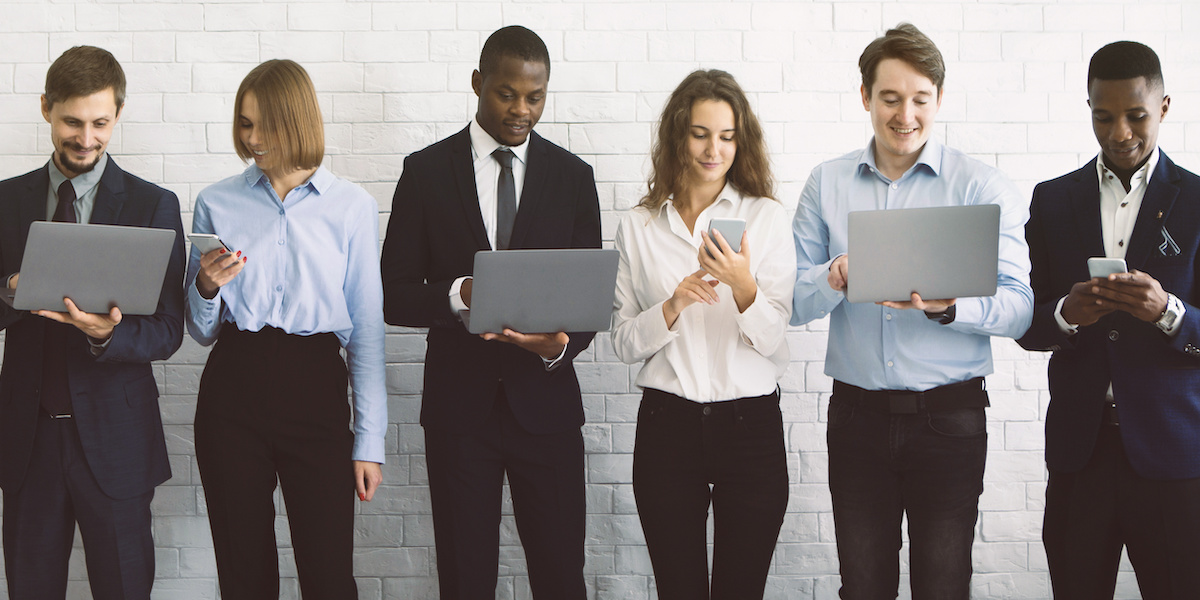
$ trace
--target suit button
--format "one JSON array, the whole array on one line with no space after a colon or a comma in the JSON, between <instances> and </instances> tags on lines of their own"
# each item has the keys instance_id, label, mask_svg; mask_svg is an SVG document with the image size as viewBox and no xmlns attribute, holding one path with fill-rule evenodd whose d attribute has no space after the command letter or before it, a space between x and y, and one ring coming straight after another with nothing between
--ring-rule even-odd
<instances>
[{"instance_id":1,"label":"suit button","mask_svg":"<svg viewBox=\"0 0 1200 600\"><path fill-rule=\"evenodd\" d=\"M1116 330L1110 330L1108 337L1112 342L1118 341L1120 336L1119 332Z\"/></svg>"},{"instance_id":2,"label":"suit button","mask_svg":"<svg viewBox=\"0 0 1200 600\"><path fill-rule=\"evenodd\" d=\"M711 407L705 406L702 411L702 412L704 416L708 416L710 415L712 411Z\"/></svg>"}]
</instances>

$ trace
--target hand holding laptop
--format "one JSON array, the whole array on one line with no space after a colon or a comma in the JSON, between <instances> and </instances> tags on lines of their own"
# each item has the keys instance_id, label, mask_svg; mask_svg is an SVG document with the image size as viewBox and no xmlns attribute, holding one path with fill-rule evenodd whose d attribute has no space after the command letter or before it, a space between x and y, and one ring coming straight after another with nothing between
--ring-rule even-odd
<instances>
[{"instance_id":1,"label":"hand holding laptop","mask_svg":"<svg viewBox=\"0 0 1200 600\"><path fill-rule=\"evenodd\" d=\"M498 341L506 343L512 343L524 349L534 353L548 360L558 357L569 342L569 336L564 332L532 334L526 334L506 328L500 333L487 333L479 334L481 338L490 341ZM463 281L459 294L464 303L470 309L473 286L473 278L468 278Z\"/></svg>"},{"instance_id":2,"label":"hand holding laptop","mask_svg":"<svg viewBox=\"0 0 1200 600\"><path fill-rule=\"evenodd\" d=\"M74 326L94 340L101 341L109 339L115 326L121 322L122 316L120 309L114 305L107 314L101 313L89 313L81 311L70 298L64 298L63 302L67 309L66 313L47 310L40 310L32 311L33 314L61 323L66 323Z\"/></svg>"}]
</instances>

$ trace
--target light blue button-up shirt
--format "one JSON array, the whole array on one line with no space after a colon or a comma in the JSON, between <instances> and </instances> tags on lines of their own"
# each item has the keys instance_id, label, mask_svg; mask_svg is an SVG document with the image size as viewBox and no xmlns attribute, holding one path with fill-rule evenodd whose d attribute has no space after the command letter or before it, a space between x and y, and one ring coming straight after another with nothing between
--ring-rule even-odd
<instances>
[{"instance_id":1,"label":"light blue button-up shirt","mask_svg":"<svg viewBox=\"0 0 1200 600\"><path fill-rule=\"evenodd\" d=\"M1023 229L1029 215L1028 206L1010 180L998 170L945 146L931 136L913 167L897 180L891 181L876 169L872 143L866 148L823 163L814 169L802 193L792 227L799 266L791 324L798 325L830 315L825 373L837 380L868 389L903 389L919 391L992 373L993 369L989 336L1020 337L1032 320L1033 296L1029 281L1030 261ZM958 299L955 320L947 326L926 318L922 310L895 310L871 303L850 303L827 283L831 261L847 251L847 215L851 211L997 203L1001 208L997 295Z\"/></svg>"},{"instance_id":2,"label":"light blue button-up shirt","mask_svg":"<svg viewBox=\"0 0 1200 600\"><path fill-rule=\"evenodd\" d=\"M223 323L232 322L244 331L258 331L267 325L297 336L333 332L345 349L353 393L355 441L352 459L384 463L384 436L387 428L382 293L378 253L378 204L363 188L336 177L321 166L307 182L289 192L281 201L260 169L252 163L244 172L207 187L197 197L194 209L192 232L217 234L228 247L249 257L241 274L222 287L212 301L202 297L194 284L201 256L198 248L191 249L187 279L187 328L193 339L206 346L216 340Z\"/></svg>"}]
</instances>

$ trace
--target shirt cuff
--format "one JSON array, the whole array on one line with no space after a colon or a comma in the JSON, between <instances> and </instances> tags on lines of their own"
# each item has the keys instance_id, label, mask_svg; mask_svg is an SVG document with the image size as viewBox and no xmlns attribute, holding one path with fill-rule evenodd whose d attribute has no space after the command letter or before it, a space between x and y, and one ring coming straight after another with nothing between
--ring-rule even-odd
<instances>
[{"instance_id":1,"label":"shirt cuff","mask_svg":"<svg viewBox=\"0 0 1200 600\"><path fill-rule=\"evenodd\" d=\"M1069 336L1078 333L1078 325L1068 323L1063 317L1061 313L1066 297L1065 295L1058 302L1055 309L1054 314L1055 319L1061 331Z\"/></svg>"},{"instance_id":2,"label":"shirt cuff","mask_svg":"<svg viewBox=\"0 0 1200 600\"><path fill-rule=\"evenodd\" d=\"M463 300L460 293L463 283L472 277L463 276L456 279L452 284L449 291L449 303L452 312L456 315L461 311L470 309Z\"/></svg>"},{"instance_id":3,"label":"shirt cuff","mask_svg":"<svg viewBox=\"0 0 1200 600\"><path fill-rule=\"evenodd\" d=\"M372 462L384 464L385 460L385 456L384 449L385 441L383 436L359 433L355 435L354 446L352 454L352 460L359 461Z\"/></svg>"},{"instance_id":4,"label":"shirt cuff","mask_svg":"<svg viewBox=\"0 0 1200 600\"><path fill-rule=\"evenodd\" d=\"M108 338L100 342L98 342L90 336L86 336L90 349L91 353L93 357L99 357L109 345L112 339L112 334L110 334Z\"/></svg>"},{"instance_id":5,"label":"shirt cuff","mask_svg":"<svg viewBox=\"0 0 1200 600\"><path fill-rule=\"evenodd\" d=\"M564 347L558 356L552 359L548 359L544 357L541 357L543 361L545 369L548 372L553 370L561 364L567 350L567 345L564 345Z\"/></svg>"},{"instance_id":6,"label":"shirt cuff","mask_svg":"<svg viewBox=\"0 0 1200 600\"><path fill-rule=\"evenodd\" d=\"M12 277L16 275L16 273L12 273L14 274L11 274L5 278L6 286L7 288L12 289L11 286L11 281Z\"/></svg>"}]
</instances>

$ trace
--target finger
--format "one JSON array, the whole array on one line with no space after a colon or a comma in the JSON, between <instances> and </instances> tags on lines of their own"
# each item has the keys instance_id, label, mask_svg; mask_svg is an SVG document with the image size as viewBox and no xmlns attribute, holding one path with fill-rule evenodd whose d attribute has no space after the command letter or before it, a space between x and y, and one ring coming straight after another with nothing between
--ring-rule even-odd
<instances>
[{"instance_id":1,"label":"finger","mask_svg":"<svg viewBox=\"0 0 1200 600\"><path fill-rule=\"evenodd\" d=\"M732 248L729 244L722 233L718 230L716 230L714 239L716 244L717 244L723 253L727 253L732 254Z\"/></svg>"},{"instance_id":2,"label":"finger","mask_svg":"<svg viewBox=\"0 0 1200 600\"><path fill-rule=\"evenodd\" d=\"M356 488L360 501L368 501L367 490L367 485L365 481L365 475L363 467L359 465L355 465L355 480Z\"/></svg>"},{"instance_id":3,"label":"finger","mask_svg":"<svg viewBox=\"0 0 1200 600\"><path fill-rule=\"evenodd\" d=\"M917 292L911 292L911 305L916 308L921 310L925 310L928 306Z\"/></svg>"},{"instance_id":4,"label":"finger","mask_svg":"<svg viewBox=\"0 0 1200 600\"><path fill-rule=\"evenodd\" d=\"M702 278L708 275L708 271L702 268L691 274L691 277Z\"/></svg>"},{"instance_id":5,"label":"finger","mask_svg":"<svg viewBox=\"0 0 1200 600\"><path fill-rule=\"evenodd\" d=\"M383 478L372 475L366 478L366 485L365 498L362 498L367 502L371 502Z\"/></svg>"},{"instance_id":6,"label":"finger","mask_svg":"<svg viewBox=\"0 0 1200 600\"><path fill-rule=\"evenodd\" d=\"M748 240L748 233L744 230L741 238L740 251L739 253L748 259L750 256L750 248Z\"/></svg>"},{"instance_id":7,"label":"finger","mask_svg":"<svg viewBox=\"0 0 1200 600\"><path fill-rule=\"evenodd\" d=\"M115 325L120 323L123 317L120 310L117 306L113 306L109 312L109 317L113 324Z\"/></svg>"},{"instance_id":8,"label":"finger","mask_svg":"<svg viewBox=\"0 0 1200 600\"><path fill-rule=\"evenodd\" d=\"M46 310L34 311L34 314L60 323L64 323L68 322L68 315L65 313Z\"/></svg>"}]
</instances>

